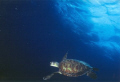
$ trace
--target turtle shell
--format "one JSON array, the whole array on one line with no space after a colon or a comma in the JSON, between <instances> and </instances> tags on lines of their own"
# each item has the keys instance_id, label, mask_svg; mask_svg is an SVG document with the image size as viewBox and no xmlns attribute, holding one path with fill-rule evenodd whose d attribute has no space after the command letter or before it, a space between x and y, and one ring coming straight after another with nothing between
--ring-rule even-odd
<instances>
[{"instance_id":1,"label":"turtle shell","mask_svg":"<svg viewBox=\"0 0 120 82\"><path fill-rule=\"evenodd\" d=\"M86 63L85 62L72 59L67 59L62 61L61 61L59 65L59 70L62 74L66 76L75 77L80 76L87 73L89 71L91 71L89 70L93 67L91 67Z\"/></svg>"}]
</instances>

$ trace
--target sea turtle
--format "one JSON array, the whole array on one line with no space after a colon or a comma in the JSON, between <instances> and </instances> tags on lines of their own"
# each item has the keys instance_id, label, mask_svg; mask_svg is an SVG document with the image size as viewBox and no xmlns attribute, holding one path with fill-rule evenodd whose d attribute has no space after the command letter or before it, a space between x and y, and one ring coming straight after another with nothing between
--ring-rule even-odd
<instances>
[{"instance_id":1,"label":"sea turtle","mask_svg":"<svg viewBox=\"0 0 120 82\"><path fill-rule=\"evenodd\" d=\"M56 62L50 62L50 66L57 67L59 68L59 71L53 73L47 76L43 77L43 80L45 80L49 79L56 73L62 74L66 76L73 77L81 76L86 74L88 76L94 79L98 78L97 77L97 75L91 70L98 71L98 69L96 68L91 67L90 65L83 61L81 61L73 59L67 59L67 56L68 52L67 52L60 63Z\"/></svg>"}]
</instances>

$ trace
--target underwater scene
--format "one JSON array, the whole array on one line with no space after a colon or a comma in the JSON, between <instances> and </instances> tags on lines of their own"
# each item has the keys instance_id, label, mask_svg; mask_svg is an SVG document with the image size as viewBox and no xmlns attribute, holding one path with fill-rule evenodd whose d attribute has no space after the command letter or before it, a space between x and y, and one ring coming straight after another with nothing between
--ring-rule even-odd
<instances>
[{"instance_id":1,"label":"underwater scene","mask_svg":"<svg viewBox=\"0 0 120 82\"><path fill-rule=\"evenodd\" d=\"M0 82L120 82L120 0L0 0Z\"/></svg>"}]
</instances>

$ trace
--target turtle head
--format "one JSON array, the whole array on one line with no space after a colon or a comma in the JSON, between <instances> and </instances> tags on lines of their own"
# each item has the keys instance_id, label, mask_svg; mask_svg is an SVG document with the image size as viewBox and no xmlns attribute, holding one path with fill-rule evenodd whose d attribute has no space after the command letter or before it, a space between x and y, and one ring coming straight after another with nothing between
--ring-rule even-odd
<instances>
[{"instance_id":1,"label":"turtle head","mask_svg":"<svg viewBox=\"0 0 120 82\"><path fill-rule=\"evenodd\" d=\"M57 62L50 62L50 66L57 67L59 67L59 63Z\"/></svg>"}]
</instances>

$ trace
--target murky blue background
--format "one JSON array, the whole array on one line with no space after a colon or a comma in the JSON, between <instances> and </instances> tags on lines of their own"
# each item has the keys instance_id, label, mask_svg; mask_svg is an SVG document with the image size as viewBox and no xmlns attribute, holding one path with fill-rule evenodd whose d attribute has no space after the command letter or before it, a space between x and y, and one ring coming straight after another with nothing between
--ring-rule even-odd
<instances>
[{"instance_id":1,"label":"murky blue background","mask_svg":"<svg viewBox=\"0 0 120 82\"><path fill-rule=\"evenodd\" d=\"M50 67L49 63L52 61L56 61L60 62L62 59L65 53L69 50L68 54L68 58L72 59L76 59L84 61L88 63L94 67L99 68L99 72L96 72L98 77L96 80L92 80L92 79L84 75L76 78L73 78L57 74L48 81L113 81L120 82L120 19L120 0L98 0L94 1L90 0L36 0L1 0L0 3L0 80L11 81L15 80L16 81L43 81L43 77L54 72L59 70L53 67Z\"/></svg>"}]
</instances>

